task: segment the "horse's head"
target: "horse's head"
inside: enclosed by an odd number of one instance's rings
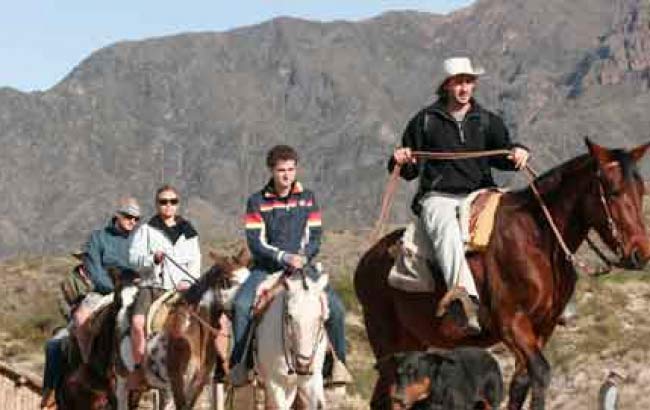
[[[213,261],[213,269],[219,271],[224,279],[228,279],[232,277],[234,272],[242,268],[246,268],[250,265],[252,258],[250,252],[247,247],[243,246],[236,255],[221,255],[213,251],[208,252]]]
[[[312,375],[312,365],[318,349],[325,335],[324,324],[329,316],[327,297],[324,291],[328,283],[328,275],[323,274],[315,281],[307,276],[300,273],[295,273],[285,279],[286,289],[286,296],[285,300],[286,306],[285,325],[286,333],[285,340],[288,350],[291,354],[296,373],[300,375]]]
[[[184,294],[183,300],[192,305],[197,304],[206,294],[209,291],[215,290],[217,300],[224,308],[229,309],[229,305],[234,294],[233,281],[242,283],[249,274],[248,267],[251,261],[251,257],[250,253],[246,247],[242,247],[240,251],[235,255],[222,255],[214,251],[208,252],[213,262],[212,267],[195,282]]]
[[[586,143],[595,164],[593,184],[584,206],[592,225],[609,248],[617,254],[621,266],[631,269],[642,269],[650,258],[650,238],[647,233],[643,216],[644,183],[637,169],[637,163],[644,155],[649,147],[650,143],[642,145],[628,151],[618,149],[610,150],[591,142],[587,138]]]

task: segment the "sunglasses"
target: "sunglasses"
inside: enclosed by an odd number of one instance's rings
[[[139,216],[134,216],[129,214],[123,213],[121,213],[121,216],[126,219],[132,220],[136,222],[137,222],[141,219],[140,218]]]
[[[165,199],[167,198],[161,198],[163,199],[158,199],[158,204],[162,206],[167,205],[176,205],[179,203],[179,199],[177,198]]]

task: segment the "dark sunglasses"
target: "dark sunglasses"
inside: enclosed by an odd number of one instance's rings
[[[177,198],[173,198],[171,199],[158,199],[158,204],[162,206],[167,205],[176,205],[179,203],[179,199]]]
[[[137,222],[141,219],[140,218],[139,216],[134,216],[129,214],[123,213],[121,213],[121,216],[126,219],[133,220],[136,222]]]

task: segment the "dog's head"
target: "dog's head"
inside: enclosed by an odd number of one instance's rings
[[[402,410],[409,409],[415,403],[426,399],[430,396],[440,364],[447,361],[453,363],[453,359],[443,351],[430,351],[426,352],[414,351],[393,354],[392,359],[396,367],[395,382],[391,388],[391,406],[393,410]]]

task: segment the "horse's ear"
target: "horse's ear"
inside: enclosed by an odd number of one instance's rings
[[[650,146],[650,142],[647,143],[639,146],[633,149],[629,152],[634,162],[638,161],[645,155],[647,151]]]
[[[248,267],[250,264],[252,258],[249,250],[247,246],[242,246],[242,247],[238,253],[234,258],[235,261],[239,266],[244,267]]]
[[[589,150],[590,155],[598,161],[602,165],[608,164],[613,161],[612,155],[606,148],[599,145],[593,142],[587,137],[585,137],[585,143]]]
[[[222,267],[227,263],[227,257],[221,255],[215,251],[210,249],[209,254],[210,257],[213,261],[214,265],[216,265]]]

